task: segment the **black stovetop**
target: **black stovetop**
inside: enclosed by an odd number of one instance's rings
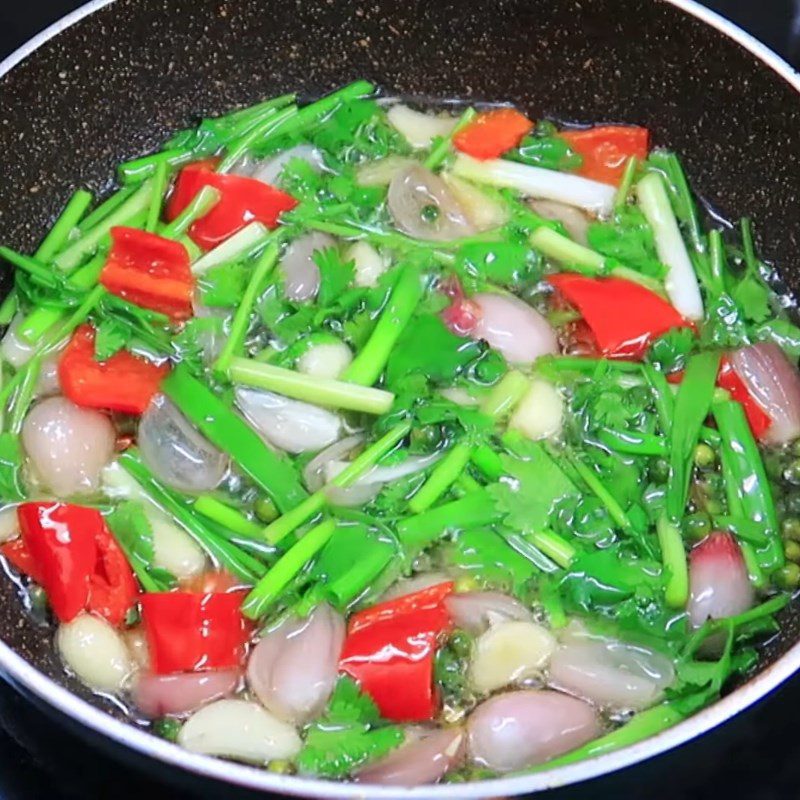
[[[772,695],[719,730],[675,751],[603,779],[545,795],[548,800],[589,800],[615,798],[630,800],[702,800],[721,793],[750,800],[781,800],[800,795],[796,766],[800,761],[800,744],[794,715],[800,707],[800,675]],[[102,755],[52,721],[0,681],[0,800],[105,800],[110,797],[116,800],[199,800],[212,797],[238,800],[240,793],[214,784],[198,792],[165,784],[137,768]],[[800,67],[800,0],[706,0],[706,4],[729,16]],[[34,0],[26,4],[6,0],[0,3],[0,59],[47,25],[81,4],[80,0]]]

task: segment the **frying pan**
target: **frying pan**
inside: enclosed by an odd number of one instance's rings
[[[360,76],[406,96],[513,101],[535,118],[547,117],[570,122],[612,121],[646,124],[659,144],[677,149],[700,196],[723,215],[748,215],[755,223],[762,255],[780,265],[788,289],[799,288],[797,190],[800,185],[800,76],[772,52],[732,24],[690,0],[438,0],[95,0],[49,28],[0,64],[0,239],[19,249],[32,249],[76,185],[107,192],[116,163],[151,151],[170,132],[204,117],[293,89],[310,99]],[[154,768],[179,770],[257,790],[324,798],[364,798],[364,788],[281,775],[188,753],[132,725],[113,702],[94,697],[65,675],[51,647],[51,632],[23,615],[11,576],[0,575],[0,674],[33,701],[73,725],[92,742],[142,757]],[[710,708],[650,740],[593,760],[526,776],[407,790],[369,788],[369,798],[485,798],[521,794],[585,780],[651,757],[712,729],[767,694],[800,667],[800,617],[796,603],[782,612],[782,632],[764,650],[760,669]]]

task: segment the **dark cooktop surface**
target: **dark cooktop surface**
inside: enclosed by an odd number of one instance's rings
[[[800,707],[800,675],[772,695],[719,730],[673,752],[603,779],[545,795],[550,800],[581,800],[617,798],[628,800],[703,800],[718,795],[755,800],[776,800],[799,796],[796,764],[800,763],[800,740],[794,715]],[[196,790],[169,785],[134,766],[124,765],[95,750],[57,725],[0,681],[0,800],[107,800],[197,800],[214,797],[237,800],[245,795],[213,784]],[[800,66],[800,0],[706,0],[706,4],[727,15],[789,59]],[[80,0],[36,0],[26,3],[0,2],[0,59],[34,34],[81,4]]]

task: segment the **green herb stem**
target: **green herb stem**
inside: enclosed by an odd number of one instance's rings
[[[293,467],[288,461],[275,454],[243,419],[226,405],[207,385],[193,377],[185,365],[180,364],[173,369],[161,385],[161,389],[212,444],[228,454],[251,479],[270,496],[282,511],[293,508],[307,496]]]
[[[656,456],[663,457],[667,455],[669,451],[667,440],[660,436],[634,431],[624,431],[605,428],[598,431],[598,439],[605,446],[620,453],[641,456]]]
[[[148,211],[154,187],[153,181],[147,180],[134,192],[92,227],[84,231],[81,236],[65,248],[53,259],[53,263],[56,268],[63,271],[69,271],[75,269],[87,258],[93,255],[102,241],[109,233],[112,227],[130,225],[132,219]]]
[[[597,757],[635,744],[675,725],[683,719],[684,715],[670,703],[663,703],[636,714],[626,723],[613,731],[561,756],[533,769],[533,772],[558,767]]]
[[[385,413],[391,408],[395,396],[390,392],[341,380],[315,377],[286,368],[280,367],[250,359],[231,357],[227,371],[228,377],[232,383],[245,385],[276,392],[292,398],[320,405],[378,415]]]
[[[546,530],[541,531],[528,534],[527,537],[530,541],[534,545],[557,564],[564,569],[569,569],[573,562],[577,554],[576,549],[565,539],[552,531]]]
[[[156,233],[160,222],[164,197],[167,190],[168,176],[168,165],[167,161],[162,161],[157,166],[154,173],[153,182],[153,189],[149,207],[145,229],[147,232]]]
[[[666,509],[669,519],[674,522],[680,522],[685,512],[691,475],[692,460],[702,425],[710,410],[721,356],[718,352],[702,352],[689,358],[675,401],[674,410],[670,433],[670,480],[667,486]]]
[[[213,267],[246,259],[255,253],[270,240],[272,233],[261,223],[256,221],[251,223],[194,262],[191,269],[195,275],[200,275]]]
[[[667,581],[665,591],[665,599],[668,606],[677,609],[683,609],[688,599],[689,593],[687,557],[680,530],[663,515],[657,522],[657,532],[662,555],[662,563],[667,576]]]
[[[194,151],[190,148],[182,147],[173,148],[122,163],[118,168],[118,173],[120,181],[127,186],[139,184],[155,175],[160,167],[175,168],[188,163],[195,159]]]
[[[208,528],[177,495],[157,481],[140,459],[134,450],[128,450],[119,457],[119,463],[136,481],[145,493],[155,501],[157,505],[173,517],[197,542],[203,549],[223,567],[250,585],[254,585],[267,569],[262,563]]]
[[[409,501],[409,508],[412,513],[419,514],[426,510],[439,500],[459,477],[469,462],[472,454],[472,446],[463,442],[453,446],[434,468],[429,477]]]
[[[48,263],[66,244],[72,232],[78,225],[93,200],[92,194],[85,190],[79,189],[70,197],[63,210],[34,254],[36,260],[43,263]]]
[[[454,136],[475,119],[477,113],[474,108],[469,107],[462,114],[449,134],[438,141],[422,164],[431,171],[437,170],[445,160],[451,148]]]
[[[392,350],[409,322],[423,295],[423,285],[417,269],[412,265],[407,265],[402,269],[385,307],[369,339],[341,377],[345,381],[371,387],[382,374]]]
[[[732,400],[713,403],[711,408],[722,440],[720,451],[729,509],[732,515],[756,522],[762,529],[768,540],[766,545],[756,550],[759,567],[767,573],[784,566],[784,555],[779,532],[777,512],[762,458],[741,404]]]
[[[346,488],[351,485],[362,475],[374,466],[398,444],[411,431],[411,423],[405,422],[397,425],[377,441],[368,447],[341,472],[331,480],[328,485],[339,488]],[[327,502],[324,487],[268,525],[264,532],[265,537],[269,543],[275,544],[323,509]]]
[[[310,561],[322,548],[334,534],[337,524],[335,520],[330,519],[320,523],[306,533],[274,564],[246,597],[242,607],[244,615],[253,620],[260,618],[285,589],[289,583]]]
[[[614,207],[616,211],[622,210],[627,204],[634,178],[639,165],[637,156],[630,156],[627,161],[623,175],[615,196],[614,203]]]
[[[262,540],[262,527],[244,515],[236,509],[218,500],[210,495],[200,495],[194,503],[194,510],[224,527],[233,533],[244,538]]]
[[[134,186],[127,186],[120,189],[115,192],[82,219],[76,226],[80,235],[95,227],[102,220],[126,201],[138,188]]]
[[[259,258],[253,270],[244,293],[237,307],[228,337],[218,358],[213,368],[214,372],[219,375],[225,375],[230,367],[233,357],[243,350],[245,337],[250,323],[250,316],[254,305],[263,287],[267,277],[276,265],[280,253],[278,243],[274,242],[267,247]]]
[[[502,517],[502,513],[498,512],[488,490],[484,488],[461,499],[444,504],[417,515],[406,518],[397,524],[396,529],[402,546],[406,554],[411,556],[426,548],[449,531],[462,530],[495,523]]]
[[[193,223],[208,213],[221,199],[221,194],[219,190],[210,186],[204,186],[174,220],[167,225],[161,230],[160,235],[169,239],[178,239],[187,232]]]
[[[500,420],[511,414],[516,406],[530,389],[530,384],[527,377],[517,370],[510,370],[503,377],[490,391],[481,406],[481,411],[485,414],[494,418]]]
[[[559,262],[565,267],[587,275],[601,275],[607,272],[607,265],[606,258],[601,254],[575,242],[550,228],[542,226],[538,228],[530,234],[529,239],[531,246],[549,258]]]

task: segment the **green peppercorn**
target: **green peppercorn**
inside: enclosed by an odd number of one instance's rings
[[[788,590],[793,590],[800,586],[800,565],[790,562],[775,573],[774,578],[776,584],[781,588]]]
[[[784,550],[786,558],[790,561],[795,562],[800,562],[800,543],[790,540],[784,543]]]
[[[440,210],[438,206],[434,204],[427,204],[421,208],[421,217],[424,222],[429,223],[435,222],[440,217]]]
[[[683,523],[684,533],[693,541],[700,541],[711,532],[711,520],[708,514],[702,513],[697,513],[685,516]]]
[[[695,448],[694,457],[694,463],[701,468],[706,468],[710,467],[715,463],[716,457],[715,451],[708,445],[700,442]]]
[[[712,516],[717,516],[723,513],[724,509],[721,501],[714,497],[709,497],[705,503],[705,511]]]
[[[793,517],[787,517],[782,524],[782,529],[783,537],[795,541],[800,541],[800,519]]]
[[[783,476],[786,481],[795,485],[800,485],[800,459],[794,459],[784,470]]]
[[[263,522],[268,523],[276,519],[279,515],[278,510],[272,501],[266,497],[261,497],[255,502],[254,511],[257,517]]]
[[[767,475],[774,480],[778,480],[782,478],[784,467],[784,461],[783,454],[773,452],[764,455],[763,461]]]
[[[650,466],[650,476],[653,481],[660,483],[665,482],[669,477],[670,469],[669,462],[665,459],[658,458],[653,461]]]

